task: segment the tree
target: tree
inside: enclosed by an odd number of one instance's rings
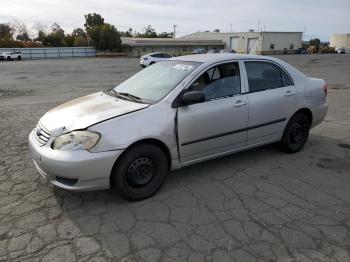
[[[45,41],[47,35],[46,34],[44,31],[38,31],[38,37],[33,40],[38,41],[42,43]]]
[[[88,14],[84,16],[86,20],[84,26],[86,30],[87,34],[91,39],[94,47],[98,50],[111,50],[116,49],[120,47],[120,35],[116,27],[110,24],[104,22],[104,18],[103,18],[98,14],[94,13],[92,14]]]
[[[169,33],[167,32],[163,32],[159,34],[158,37],[161,38],[173,38],[173,32]]]
[[[85,31],[81,28],[75,28],[72,33],[73,36],[76,37],[82,37],[86,38],[87,36]]]
[[[64,32],[64,30],[56,23],[54,23],[51,27],[51,32],[45,36],[42,42],[45,46],[55,47],[59,47],[66,46],[66,38]]]
[[[23,32],[25,33],[19,34],[16,36],[16,40],[21,41],[31,41],[31,40],[27,32]]]
[[[133,32],[132,28],[129,28],[128,30],[124,32],[120,32],[120,35],[124,37],[133,37],[133,33],[132,30]]]
[[[120,35],[116,28],[112,25],[106,23],[106,24],[95,26],[90,29],[89,29],[88,33],[92,40],[93,44],[93,46],[98,50],[112,50],[118,48],[120,45]]]
[[[146,25],[148,26],[144,27],[144,34],[141,35],[141,37],[150,38],[157,38],[157,33],[156,33],[154,28],[150,25]]]
[[[30,36],[29,38],[30,32],[28,29],[26,24],[25,23],[18,20],[14,20],[11,24],[13,31],[16,35],[16,39],[20,41],[31,41]]]
[[[87,39],[81,36],[76,36],[74,40],[74,46],[79,47],[87,46],[88,44],[88,43]]]
[[[65,37],[65,42],[66,46],[70,47],[74,47],[75,37],[73,34],[67,34]]]
[[[9,24],[1,23],[0,26],[0,39],[3,40],[12,40],[13,36],[13,32]]]
[[[86,31],[90,30],[91,29],[96,26],[100,26],[104,24],[104,18],[101,17],[101,15],[94,13],[92,14],[90,14],[84,15],[85,19],[85,23],[84,26]]]

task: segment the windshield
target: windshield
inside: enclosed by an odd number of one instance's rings
[[[197,67],[201,64],[196,62],[178,61],[169,60],[154,64],[142,70],[131,77],[114,88],[114,90],[126,97],[131,97],[138,98],[141,102],[150,103],[154,103],[160,100],[174,88],[188,75]]]

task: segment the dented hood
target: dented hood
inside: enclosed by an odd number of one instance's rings
[[[41,125],[49,131],[52,135],[57,135],[78,129],[83,129],[102,121],[139,110],[147,107],[150,105],[125,100],[108,95],[102,92],[92,94],[78,98],[58,106],[47,112],[40,120]]]

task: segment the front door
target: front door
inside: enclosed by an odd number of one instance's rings
[[[233,62],[215,66],[211,68],[198,77],[187,91],[202,91],[205,95],[205,102],[178,107],[178,139],[181,161],[183,165],[188,164],[231,151],[245,146],[247,133],[246,129],[248,118],[248,106],[247,95],[241,93],[241,80],[238,62]]]

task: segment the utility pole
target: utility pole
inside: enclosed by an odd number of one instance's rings
[[[173,25],[173,38],[175,38],[176,30],[177,25]]]

